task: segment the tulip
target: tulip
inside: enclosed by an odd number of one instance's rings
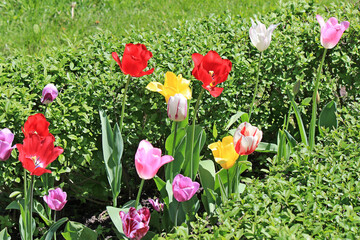
[[[197,182],[192,182],[191,178],[187,177],[182,176],[184,175],[179,174],[175,176],[175,177],[172,184],[172,188],[175,199],[179,202],[182,202],[190,200],[192,198],[199,188],[200,184]]]
[[[5,128],[0,131],[0,161],[5,161],[9,158],[12,151],[15,147],[15,146],[11,147],[14,138],[14,134],[7,128]]]
[[[134,240],[138,240],[145,236],[149,229],[149,224],[151,215],[149,209],[145,207],[141,209],[137,210],[133,207],[130,207],[128,214],[120,210],[119,214],[122,221],[122,225],[124,233],[129,239]]]
[[[133,77],[139,77],[153,73],[154,69],[154,68],[151,69],[145,72],[143,70],[147,67],[148,61],[152,56],[151,52],[147,50],[146,46],[142,44],[136,44],[128,43],[130,44],[126,44],[122,59],[121,61],[116,52],[112,52],[112,56],[114,60],[118,63],[122,72],[127,75],[129,74]]]
[[[142,140],[139,144],[137,151],[135,155],[135,164],[136,170],[140,178],[145,179],[143,180],[151,179],[154,177],[161,166],[174,160],[175,159],[171,156],[167,155],[161,157],[161,149],[157,148],[154,148],[151,143],[145,140]]]
[[[45,137],[49,136],[53,137],[52,138],[54,142],[55,140],[54,136],[50,133],[48,128],[50,124],[46,119],[44,115],[40,113],[37,113],[37,114],[29,116],[22,129],[22,130],[26,139],[30,134],[36,134],[40,136],[41,138],[45,138]]]
[[[22,164],[23,167],[29,171],[31,175],[40,176],[45,173],[51,173],[51,171],[46,168],[49,164],[55,160],[64,150],[60,147],[54,147],[54,143],[53,136],[47,136],[43,138],[36,134],[31,134],[23,140],[23,144],[15,144],[19,152],[19,160]]]
[[[182,121],[186,119],[187,115],[187,99],[181,94],[175,94],[175,95],[170,97],[168,103],[167,110],[168,116],[171,120],[176,121]]]
[[[58,211],[62,210],[67,201],[66,199],[67,197],[67,193],[63,191],[59,188],[54,189],[56,190],[49,190],[49,195],[47,195],[43,196],[43,200],[48,204],[49,208],[53,210]]]
[[[163,203],[159,203],[159,199],[158,198],[154,201],[153,199],[148,199],[149,202],[156,211],[159,212],[163,211],[164,207],[164,204]]]
[[[345,30],[349,27],[349,23],[348,21],[344,21],[339,24],[337,19],[334,17],[332,17],[325,23],[324,19],[319,15],[315,15],[320,25],[321,29],[321,44],[324,48],[329,49],[331,49],[336,46]]]
[[[232,136],[227,136],[222,139],[222,141],[219,141],[211,144],[207,147],[211,149],[217,163],[221,165],[222,168],[227,169],[231,168],[235,163],[239,156],[235,150]]]
[[[170,97],[175,95],[179,93],[183,95],[187,100],[191,99],[191,90],[189,86],[190,82],[191,81],[184,79],[180,73],[177,77],[174,73],[168,71],[165,75],[165,80],[164,85],[158,82],[150,82],[147,86],[146,88],[151,91],[159,92],[161,94],[165,97],[165,101],[168,102]]]
[[[236,130],[234,136],[234,141],[235,151],[240,155],[248,155],[255,151],[262,138],[262,131],[261,131],[256,127],[253,126],[249,123],[245,122],[240,124],[238,128]]]
[[[253,45],[261,52],[265,51],[269,46],[271,41],[271,37],[272,33],[274,30],[279,24],[272,25],[271,24],[267,30],[265,25],[258,21],[257,20],[257,24],[255,23],[253,19],[251,19],[252,25],[252,26],[249,31],[250,39]]]
[[[222,92],[223,88],[216,87],[217,84],[224,82],[227,78],[230,71],[231,71],[232,65],[231,61],[227,59],[222,59],[216,51],[210,51],[204,56],[198,53],[195,53],[191,56],[194,62],[194,68],[192,72],[192,75],[203,83],[202,87],[210,92],[213,97],[219,96]]]
[[[54,84],[48,84],[43,88],[41,102],[43,104],[47,104],[53,102],[58,95],[58,91]]]

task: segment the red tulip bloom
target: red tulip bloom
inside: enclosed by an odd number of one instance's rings
[[[23,167],[29,171],[31,175],[35,175],[40,176],[45,173],[51,173],[51,171],[45,168],[58,157],[64,150],[60,147],[54,147],[54,143],[53,136],[47,136],[43,138],[36,134],[30,134],[23,140],[23,144],[15,144],[19,152],[19,159]]]
[[[112,52],[112,56],[114,59],[118,64],[123,73],[127,75],[128,74],[132,76],[133,77],[139,77],[153,73],[154,69],[154,68],[151,69],[145,72],[143,70],[147,67],[148,61],[152,56],[151,52],[147,50],[146,46],[142,44],[136,44],[128,43],[130,44],[126,44],[122,60],[121,62],[120,59],[117,53],[116,52]]]
[[[224,82],[227,78],[230,71],[231,71],[232,65],[231,61],[226,59],[222,59],[216,51],[210,51],[204,56],[198,53],[194,53],[192,56],[194,63],[194,68],[192,74],[195,78],[203,82],[202,87],[209,91],[213,97],[217,97],[223,92],[223,88],[216,87],[217,84]]]
[[[51,136],[53,141],[55,141],[55,140],[54,136],[50,133],[48,128],[50,124],[46,119],[44,115],[40,113],[37,113],[37,114],[29,116],[27,121],[26,121],[22,130],[26,138],[31,134],[36,134],[40,136],[42,138],[44,138],[48,136]]]
[[[149,224],[151,215],[149,209],[145,207],[141,209],[137,210],[133,207],[130,207],[128,214],[120,210],[119,214],[122,221],[122,224],[123,230],[126,236],[127,237],[132,240],[138,240],[145,236],[149,229]]]

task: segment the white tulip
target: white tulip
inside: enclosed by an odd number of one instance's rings
[[[251,19],[252,25],[252,26],[249,31],[250,38],[253,45],[261,52],[265,50],[269,47],[271,40],[271,36],[274,29],[280,24],[270,25],[268,29],[266,29],[266,26],[257,20],[257,24],[255,23],[253,19]]]
[[[167,110],[168,116],[171,120],[176,121],[182,121],[186,119],[187,115],[187,99],[181,94],[175,94],[175,95],[170,97],[168,103]]]

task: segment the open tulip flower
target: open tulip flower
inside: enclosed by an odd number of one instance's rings
[[[183,176],[182,174],[179,174],[175,176],[175,177],[172,184],[172,188],[175,199],[179,202],[182,202],[190,200],[192,198],[199,188],[200,184],[197,182],[192,182],[191,178]]]
[[[152,53],[151,52],[147,50],[146,46],[142,44],[136,44],[128,43],[130,44],[126,44],[122,60],[121,60],[116,52],[112,52],[112,56],[114,60],[118,63],[122,72],[127,75],[129,74],[133,77],[139,77],[153,73],[154,69],[154,68],[151,69],[147,71],[142,71],[147,67],[148,63],[148,60],[152,57]]]
[[[327,22],[325,23],[324,19],[319,15],[315,15],[320,25],[321,29],[321,44],[324,48],[329,49],[331,49],[336,46],[345,30],[349,27],[349,23],[348,21],[344,21],[339,24],[337,19],[334,17],[329,18]]]
[[[187,99],[181,94],[175,94],[175,95],[170,97],[168,103],[167,110],[168,116],[171,120],[176,121],[182,121],[186,119],[187,115]]]
[[[149,209],[145,207],[141,209],[137,210],[133,207],[130,207],[128,214],[120,210],[119,214],[122,221],[122,225],[124,233],[129,239],[134,240],[138,240],[145,236],[149,229],[149,224],[151,215]]]
[[[238,128],[236,130],[234,136],[234,140],[235,151],[240,155],[248,155],[254,152],[260,142],[262,138],[263,133],[258,128],[251,125],[250,123],[245,122],[240,124]]]
[[[261,52],[265,51],[269,46],[271,41],[271,37],[272,33],[274,30],[279,24],[274,25],[270,25],[268,29],[267,30],[265,25],[258,21],[257,20],[257,24],[255,23],[253,19],[251,19],[252,25],[252,26],[249,31],[250,39],[253,45]]]
[[[232,136],[227,136],[222,139],[222,141],[220,141],[213,143],[208,146],[212,151],[213,154],[216,162],[221,165],[222,168],[227,169],[231,168],[235,163],[239,156],[235,150]]]
[[[139,177],[145,180],[151,179],[154,177],[161,166],[174,160],[173,156],[167,155],[161,156],[161,149],[157,148],[154,148],[151,143],[146,140],[142,140],[139,144],[137,151],[135,155],[135,165],[137,173],[138,173]]]
[[[42,94],[41,103],[46,104],[53,102],[58,95],[58,91],[54,84],[47,84],[44,88],[42,92]]]
[[[62,210],[67,201],[66,199],[67,197],[67,193],[63,191],[59,188],[54,189],[56,190],[49,190],[49,195],[47,195],[43,196],[43,200],[48,204],[49,208],[53,210],[58,211]]]
[[[53,140],[54,142],[55,140],[55,139],[51,133],[50,133],[48,128],[50,124],[46,119],[44,115],[40,113],[37,113],[37,114],[29,116],[22,129],[22,130],[26,139],[30,134],[36,134],[40,136],[42,138],[46,138],[44,137],[51,136]]]
[[[163,211],[164,207],[164,203],[160,203],[158,198],[155,199],[157,200],[149,199],[148,200],[148,201],[157,212],[159,212]]]
[[[174,96],[176,94],[182,94],[187,100],[191,99],[191,90],[189,86],[190,82],[191,81],[184,79],[180,73],[177,77],[174,73],[168,71],[165,75],[165,80],[164,85],[158,82],[150,82],[146,87],[148,90],[158,92],[164,96],[165,98],[166,103],[168,103],[170,96]]]
[[[210,51],[204,56],[198,53],[194,53],[192,56],[194,63],[194,68],[192,72],[192,75],[203,83],[202,86],[204,89],[208,90],[213,97],[218,97],[222,93],[223,89],[215,86],[218,84],[224,82],[227,78],[230,71],[231,71],[232,65],[231,61],[227,59],[222,59],[216,51]]]
[[[36,134],[31,134],[23,140],[23,144],[15,144],[19,152],[19,159],[23,167],[29,171],[31,175],[35,175],[40,176],[45,173],[51,173],[51,171],[46,168],[49,164],[55,160],[64,150],[60,147],[54,147],[53,136],[47,136],[43,138]]]
[[[15,147],[15,146],[11,147],[14,138],[14,134],[7,128],[5,128],[0,131],[0,161],[5,161],[9,158],[12,151]]]

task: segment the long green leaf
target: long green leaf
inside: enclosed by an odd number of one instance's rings
[[[7,228],[4,228],[0,233],[0,240],[10,240],[11,238],[7,231]]]
[[[166,164],[165,167],[165,178],[169,180],[171,175],[174,176],[181,172],[181,170],[184,164],[185,158],[186,147],[187,139],[187,127],[183,128],[178,128],[176,136],[175,149],[175,154],[172,153],[174,158],[174,161],[170,164]],[[174,139],[174,132],[172,132],[166,140],[165,147],[168,153],[171,153],[172,151]]]
[[[199,173],[200,177],[201,185],[204,189],[204,198],[205,196],[207,200],[205,205],[204,203],[204,206],[206,210],[209,214],[212,214],[215,209],[215,207],[216,199],[213,199],[212,195],[210,194],[209,189],[214,189],[215,187],[215,176],[216,172],[215,171],[215,167],[213,161],[209,160],[203,160],[205,161],[200,161],[199,168]]]
[[[244,112],[240,111],[238,112],[232,116],[230,118],[227,124],[226,125],[225,130],[229,130],[230,127],[241,117],[242,122],[248,121],[248,114]]]
[[[98,234],[94,231],[80,223],[71,221],[69,221],[66,225],[64,232],[62,232],[62,236],[66,239],[64,240],[97,240]]]
[[[68,218],[67,217],[63,217],[65,218],[62,218],[56,222],[52,225],[51,226],[46,233],[40,240],[52,240],[54,235],[60,226],[61,227],[67,220],[68,222]]]
[[[272,143],[260,142],[258,146],[255,150],[257,152],[276,153],[278,149],[278,145]]]

